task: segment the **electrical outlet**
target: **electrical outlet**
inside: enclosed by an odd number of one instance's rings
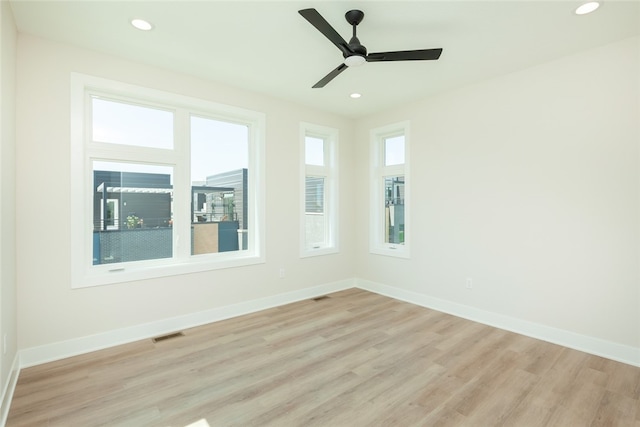
[[[472,278],[468,277],[466,280],[466,288],[468,289],[472,289],[473,287],[473,282]]]
[[[284,278],[285,276],[285,270],[284,268],[280,268],[279,271],[279,278]]]

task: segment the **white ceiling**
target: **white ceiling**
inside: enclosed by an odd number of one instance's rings
[[[549,61],[570,54],[640,34],[640,0],[608,0],[593,14],[578,17],[573,11],[581,2],[560,0],[444,1],[265,1],[100,1],[12,0],[11,4],[19,31],[155,65],[355,118],[381,111],[440,92]],[[443,47],[443,53],[439,61],[422,61],[371,63],[346,70],[322,89],[311,89],[312,85],[342,62],[341,52],[298,13],[298,9],[314,7],[348,42],[352,30],[343,17],[348,9],[362,9],[366,16],[358,28],[358,39],[372,52]],[[147,33],[137,30],[128,24],[134,16],[152,21],[155,28]],[[362,93],[362,98],[353,101],[348,95],[353,92]]]

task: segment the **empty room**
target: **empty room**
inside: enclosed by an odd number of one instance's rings
[[[203,1],[1,0],[0,5],[1,62],[0,67],[0,426],[350,426],[640,426],[640,0],[572,1]]]

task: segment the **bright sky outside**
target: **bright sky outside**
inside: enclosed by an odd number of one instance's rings
[[[305,164],[311,165],[324,166],[324,140],[320,138],[306,136],[305,141]]]
[[[207,176],[248,167],[248,126],[219,121],[206,118],[192,117],[191,122],[191,181],[205,181]]]
[[[394,137],[386,138],[384,145],[385,157],[384,162],[385,166],[397,165],[405,163],[405,139],[404,135]]]
[[[103,142],[164,149],[173,149],[173,113],[169,111],[93,98],[93,140]],[[248,167],[248,126],[199,117],[191,117],[191,181],[205,181],[207,176]],[[152,165],[105,162],[94,162],[94,170],[99,170],[172,174],[172,168]]]

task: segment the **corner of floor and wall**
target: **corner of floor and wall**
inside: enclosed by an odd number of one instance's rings
[[[6,419],[20,369],[29,367],[127,343],[230,318],[345,290],[357,288],[427,308],[450,314],[473,321],[617,361],[627,364],[640,367],[640,349],[527,321],[482,310],[472,307],[360,278],[352,278],[294,291],[164,320],[36,347],[22,349],[16,354],[10,374],[4,385],[2,399],[2,423]]]

